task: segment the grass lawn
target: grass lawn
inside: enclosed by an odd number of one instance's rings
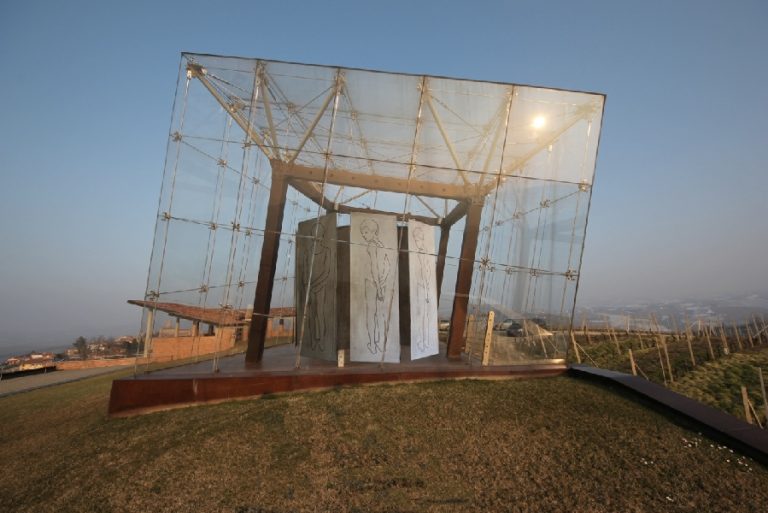
[[[314,393],[299,393],[176,410],[123,419],[105,417],[112,374],[0,399],[1,511],[230,512],[237,513],[311,511],[482,511],[655,512],[659,511],[764,512],[768,503],[768,469],[676,424],[618,394],[589,383],[566,377],[523,381],[462,381],[361,387]]]

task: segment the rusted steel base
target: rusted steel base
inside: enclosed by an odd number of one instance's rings
[[[113,381],[108,412],[113,416],[124,416],[201,403],[211,403],[290,391],[323,389],[364,384],[471,378],[480,379],[506,379],[542,377],[559,375],[568,371],[565,363],[541,363],[526,365],[488,366],[470,365],[465,362],[450,362],[442,355],[412,362],[385,365],[348,363],[341,369],[332,363],[313,360],[302,364],[304,369],[292,369],[294,347],[284,346],[266,350],[261,368],[246,366],[242,355],[220,360],[221,372],[211,373],[211,362],[205,362]]]
[[[574,377],[589,379],[609,384],[617,385],[630,392],[653,407],[683,419],[711,437],[743,453],[768,466],[768,431],[749,424],[736,417],[681,395],[667,388],[642,378],[619,372],[596,368],[584,365],[572,365],[569,372]]]

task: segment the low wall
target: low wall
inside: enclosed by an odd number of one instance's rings
[[[192,337],[175,337],[153,338],[151,342],[151,348],[150,355],[153,361],[165,361],[175,359],[182,359],[195,356],[227,351],[235,346],[236,338],[236,330],[232,328],[219,328],[215,334],[211,335]]]
[[[150,359],[142,357],[137,358],[133,357],[109,359],[72,360],[63,362],[57,362],[56,366],[57,370],[73,370],[132,365],[140,365],[155,362],[167,362],[175,360],[191,358],[195,356],[212,354],[217,352],[224,353],[234,348],[236,332],[233,328],[221,328],[215,335],[209,336],[187,337],[172,337],[154,338],[151,343]]]
[[[56,363],[56,370],[75,370],[110,367],[119,366],[134,365],[137,359],[133,357],[126,357],[128,358],[123,358],[91,360],[73,360]],[[146,358],[139,358],[138,363],[146,363]]]

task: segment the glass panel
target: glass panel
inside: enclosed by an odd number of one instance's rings
[[[253,303],[267,227],[268,204],[283,209],[278,245],[272,287],[268,339],[295,340],[297,292],[319,280],[296,283],[298,259],[317,248],[306,244],[297,252],[298,226],[314,226],[312,221],[335,211],[337,241],[324,240],[336,248],[336,325],[339,349],[350,349],[350,291],[362,283],[352,270],[351,253],[359,260],[378,254],[393,254],[389,269],[398,274],[397,316],[403,319],[398,338],[405,347],[416,341],[420,348],[400,352],[402,361],[432,353],[423,346],[435,324],[440,342],[445,343],[455,304],[467,301],[467,315],[463,327],[471,356],[480,358],[491,311],[495,312],[491,364],[563,359],[575,298],[604,100],[602,95],[534,87],[239,58],[184,54],[170,133],[145,299],[218,311],[228,310],[246,318]],[[366,217],[388,226],[388,235],[377,238],[358,234]],[[283,206],[272,186],[274,173],[285,173],[289,184]],[[154,331],[174,329],[173,315],[160,312],[154,319]],[[469,290],[456,290],[460,268],[471,270]],[[435,297],[436,313],[426,307],[430,291]],[[464,243],[477,248],[461,261]],[[467,211],[477,212],[481,214],[468,223]]]

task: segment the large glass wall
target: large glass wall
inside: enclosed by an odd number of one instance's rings
[[[413,346],[414,330],[439,331],[441,355],[458,340],[465,355],[478,355],[487,331],[489,311],[495,312],[491,362],[504,363],[563,359],[578,281],[604,101],[604,95],[516,85],[186,53],[182,56],[147,285],[144,327],[149,343],[179,315],[173,304],[230,314],[237,337],[243,338],[252,315],[291,318],[292,334],[270,330],[267,335],[303,346],[309,342],[304,330],[319,334],[312,310],[320,281],[329,275],[317,267],[324,257],[320,248],[332,243],[337,264],[333,297],[338,349],[352,350],[355,335],[359,318],[401,325],[398,337],[382,332],[394,345]],[[399,275],[399,286],[388,287],[384,315],[379,304],[355,305],[354,297],[367,302],[364,288],[381,286],[370,266],[379,272],[386,259],[392,276]],[[259,307],[256,284],[260,276],[272,276],[269,310]],[[282,222],[269,224],[269,201],[282,214]],[[327,239],[328,221],[318,221],[334,212],[334,240]],[[272,182],[276,180],[288,182],[284,198]],[[428,303],[434,290],[434,309],[410,304],[415,301]],[[370,256],[373,265],[358,269],[359,262]],[[276,260],[272,274],[260,272]],[[408,361],[410,352],[403,350],[399,358]],[[414,296],[419,286],[428,292]],[[380,233],[372,236],[373,221]]]

